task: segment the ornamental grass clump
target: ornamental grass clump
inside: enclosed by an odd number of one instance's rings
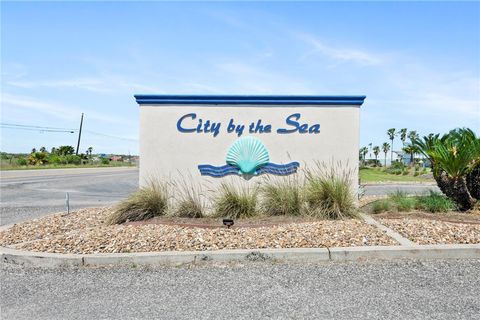
[[[174,198],[176,204],[173,209],[172,215],[177,217],[188,218],[201,218],[205,216],[206,207],[205,198],[203,194],[200,186],[187,181],[188,180],[184,178],[178,181],[173,182],[173,186],[177,191]],[[190,177],[189,181],[192,181],[192,178]]]
[[[433,191],[431,189],[429,195],[425,196],[418,197],[417,204],[417,209],[420,209],[434,213],[439,212],[448,212],[456,209],[456,206],[454,202],[443,195]]]
[[[355,204],[355,196],[352,188],[353,176],[352,171],[344,167],[339,163],[329,166],[323,163],[321,164],[317,163],[316,169],[306,171],[306,179],[304,193],[305,198],[308,208],[309,213],[315,215],[319,215],[329,219],[340,219],[350,217],[356,217],[358,214]]]
[[[297,216],[302,214],[302,204],[301,189],[297,180],[296,182],[288,178],[286,179],[270,179],[266,181],[266,185],[260,189],[262,198],[261,205],[261,209],[262,213],[268,216],[275,216],[290,215]]]
[[[391,209],[391,203],[389,200],[383,199],[385,200],[379,200],[373,203],[372,210],[374,214],[376,214],[388,211]]]
[[[220,189],[214,203],[215,216],[219,217],[235,219],[252,217],[258,215],[257,206],[257,188],[237,187],[232,184],[224,183],[220,187]]]
[[[402,212],[406,211],[410,211],[414,209],[416,204],[416,199],[412,197],[408,197],[406,193],[399,190],[395,192],[390,194],[389,198],[393,203],[398,211]]]
[[[146,186],[142,187],[120,203],[114,210],[106,220],[106,223],[111,225],[116,224],[120,224],[129,221],[140,221],[147,220],[156,216],[166,215],[168,205],[168,190],[167,185],[151,179]]]

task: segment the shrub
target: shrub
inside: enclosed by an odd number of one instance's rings
[[[152,180],[144,187],[142,187],[120,203],[106,220],[106,224],[119,224],[128,221],[137,221],[146,220],[154,217],[163,215],[166,213],[168,206],[168,191],[166,185],[153,180]]]
[[[66,163],[66,159],[63,157],[53,154],[51,154],[48,158],[48,162],[52,164],[59,164]]]
[[[302,201],[301,196],[300,188],[297,181],[292,181],[288,180],[278,181],[270,180],[261,190],[262,197],[261,208],[263,213],[270,216],[289,215],[294,215],[296,216],[301,214]]]
[[[234,219],[251,217],[259,214],[256,210],[257,204],[257,198],[256,189],[249,189],[245,187],[241,188],[237,188],[231,184],[222,183],[219,192],[214,204],[215,210],[215,216]]]
[[[430,190],[429,196],[422,196],[418,198],[417,208],[425,210],[433,213],[438,212],[447,212],[456,209],[456,206],[454,202],[443,195],[434,191]]]
[[[409,197],[408,197],[406,193],[399,190],[395,191],[397,192],[392,193],[389,195],[389,199],[394,203],[398,211],[407,211],[412,210],[415,206],[416,201],[415,198]]]
[[[351,187],[352,179],[352,174],[351,170],[341,168],[341,163],[328,167],[324,164],[318,164],[315,170],[306,172],[306,182],[304,194],[309,209],[312,214],[319,215],[329,219],[340,219],[346,217],[350,217],[357,216],[357,211],[355,205],[355,196]]]
[[[202,218],[205,214],[205,202],[201,193],[201,187],[190,184],[192,179],[189,179],[189,181],[182,179],[181,181],[175,182],[174,181],[173,186],[177,189],[176,198],[176,205],[173,211],[173,215],[178,217],[193,218]]]
[[[415,208],[416,203],[416,199],[411,197],[407,198],[400,199],[395,203],[398,211],[410,211]]]
[[[76,155],[66,155],[65,158],[66,163],[69,164],[73,164],[77,165],[81,164],[81,160],[82,160],[80,156]]]
[[[23,158],[18,158],[16,162],[17,162],[17,165],[24,166],[26,166],[28,164],[27,159]]]
[[[107,158],[103,158],[102,156],[101,160],[101,164],[106,165],[108,165],[110,162],[111,161]]]
[[[391,209],[391,202],[388,200],[380,200],[375,202],[374,201],[372,209],[375,214],[383,212],[388,211]]]

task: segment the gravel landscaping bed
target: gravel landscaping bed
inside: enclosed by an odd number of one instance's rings
[[[361,220],[352,219],[332,221],[326,220],[292,223],[252,228],[242,227],[230,229],[223,228],[205,228],[155,224],[106,226],[103,222],[112,208],[92,208],[76,211],[67,216],[56,214],[15,225],[9,229],[0,233],[0,245],[31,251],[65,253],[104,253],[129,252],[209,250],[230,249],[285,248],[331,247],[352,246],[395,245],[398,243],[373,226],[367,224]]]
[[[388,219],[385,218],[377,220],[381,223],[399,233],[403,236],[418,244],[476,244],[480,243],[480,224],[476,223],[451,222],[422,218],[402,218]]]

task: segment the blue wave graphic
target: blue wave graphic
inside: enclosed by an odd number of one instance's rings
[[[292,162],[287,164],[281,164],[269,163],[262,167],[257,170],[257,174],[265,174],[265,173],[277,175],[288,175],[296,172],[300,164],[297,162]],[[205,164],[197,166],[201,174],[214,177],[221,177],[233,174],[239,174],[239,169],[232,165],[228,164],[221,166],[214,166],[212,165]]]

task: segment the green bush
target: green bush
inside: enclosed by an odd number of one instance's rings
[[[256,189],[249,189],[245,187],[241,188],[238,188],[230,184],[223,183],[220,188],[219,192],[214,204],[215,212],[215,216],[235,219],[252,217],[257,215],[257,194]]]
[[[416,202],[415,198],[411,197],[408,197],[406,193],[399,190],[395,192],[390,194],[389,198],[393,203],[399,212],[400,211],[407,211],[412,210],[415,206]]]
[[[168,206],[168,190],[165,184],[152,180],[144,187],[142,187],[120,203],[109,216],[106,221],[107,224],[119,224],[128,221],[140,221],[163,215],[166,213]]]
[[[48,158],[49,163],[54,164],[62,164],[66,163],[66,161],[65,157],[60,156],[53,154],[51,154]]]
[[[411,197],[407,198],[399,199],[396,203],[395,202],[397,210],[402,212],[403,211],[410,211],[414,209],[416,204],[416,199]]]
[[[438,212],[446,212],[451,211],[456,209],[456,206],[454,202],[443,195],[434,191],[430,190],[429,196],[424,196],[418,197],[417,208],[428,211],[433,213]]]
[[[76,155],[66,155],[65,158],[65,162],[68,164],[73,164],[77,165],[81,164],[81,162],[82,160],[80,156]]]
[[[355,196],[351,188],[352,178],[352,172],[347,169],[343,169],[339,163],[337,166],[332,165],[329,169],[325,164],[318,164],[315,170],[306,172],[306,182],[304,194],[310,213],[316,215],[320,215],[329,219],[339,219],[347,217],[353,217],[357,216],[357,211],[355,205]]]
[[[110,162],[111,161],[107,158],[103,158],[102,156],[101,160],[101,164],[106,165],[108,165]]]
[[[407,170],[403,170],[402,173],[402,175],[408,175],[409,173],[409,171]]]
[[[301,214],[302,201],[301,196],[301,191],[298,182],[286,180],[282,181],[278,181],[270,180],[261,190],[262,198],[261,207],[262,213],[269,216],[290,215],[297,216]]]
[[[372,210],[375,214],[383,212],[388,211],[391,209],[391,203],[390,201],[385,199],[386,200],[380,200],[373,203]]]
[[[202,218],[205,214],[205,210],[206,206],[202,196],[200,186],[193,185],[190,178],[189,180],[183,179],[177,182],[173,182],[173,185],[177,191],[175,195],[175,199],[176,205],[173,211],[173,215],[178,217],[193,218]]]
[[[16,160],[17,164],[17,165],[22,166],[26,166],[28,164],[27,159],[26,159],[22,157],[23,158],[19,158]]]

